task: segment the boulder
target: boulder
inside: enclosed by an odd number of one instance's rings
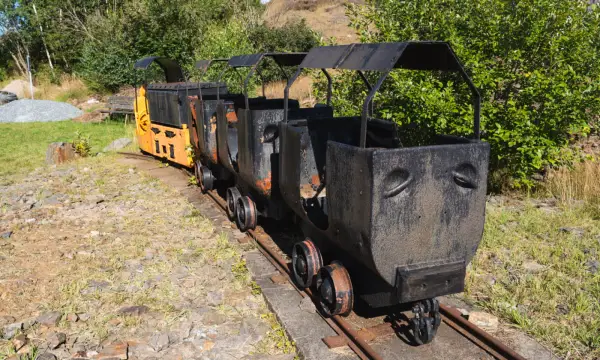
[[[30,91],[30,83],[24,80],[18,79],[12,81],[7,85],[3,88],[0,90],[7,92],[13,93],[16,97],[20,98],[24,98],[26,94]],[[37,90],[34,86],[33,90],[34,92]]]
[[[103,149],[104,152],[115,151],[121,150],[122,149],[132,143],[132,140],[128,138],[122,138],[115,140]]]
[[[13,101],[17,100],[17,96],[13,93],[5,91],[0,91],[0,105],[3,105],[12,101]]]
[[[75,149],[71,143],[60,142],[50,143],[47,149],[46,156],[46,164],[60,164],[74,159],[78,157],[77,152],[76,154]]]

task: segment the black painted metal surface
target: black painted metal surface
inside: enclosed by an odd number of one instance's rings
[[[348,268],[358,296],[372,308],[410,302],[463,291],[466,266],[475,253],[483,232],[489,151],[489,144],[479,141],[479,94],[448,44],[439,42],[408,42],[404,43],[358,44],[317,48],[310,51],[288,84],[285,96],[287,100],[290,86],[304,68],[328,68],[377,71],[384,72],[377,82],[369,86],[361,117],[291,120],[293,111],[286,105],[286,118],[280,125],[281,139],[279,184],[284,201],[302,220],[303,230],[322,248],[327,260],[341,259]],[[401,146],[402,133],[394,124],[373,118],[369,106],[374,95],[390,71],[396,68],[427,70],[458,71],[472,90],[474,102],[474,139],[439,135],[435,141],[424,146],[406,148]]]
[[[146,95],[149,106],[150,118],[153,123],[181,128],[183,124],[190,128],[191,118],[188,96],[197,94],[198,90],[198,83],[172,83],[162,84],[149,84],[147,90]],[[216,96],[218,83],[200,83],[200,87],[203,95],[210,96]],[[220,85],[219,90],[222,94],[227,94],[227,86]]]
[[[165,72],[166,81],[169,83],[186,81],[181,68],[177,62],[169,58],[153,56],[154,57],[149,57],[138,60],[134,65],[134,69],[139,69],[146,70],[152,63],[156,62],[161,68]]]

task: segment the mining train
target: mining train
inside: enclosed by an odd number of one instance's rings
[[[255,228],[260,217],[276,220],[294,219],[306,239],[293,245],[291,268],[297,285],[302,288],[314,287],[323,316],[346,315],[359,303],[373,309],[384,309],[405,304],[414,314],[409,323],[417,344],[424,344],[432,340],[440,323],[439,304],[435,297],[463,291],[467,265],[474,255],[483,234],[489,145],[480,140],[480,95],[448,42],[411,42],[360,44],[317,47],[306,53],[259,53],[197,62],[196,67],[203,73],[216,62],[226,63],[213,81],[188,81],[177,62],[161,57],[144,58],[135,64],[135,69],[146,69],[155,62],[165,73],[166,83],[145,83],[136,88],[135,113],[139,146],[142,151],[193,170],[202,192],[218,188],[225,193],[228,214],[242,232]],[[458,73],[471,92],[473,104],[473,134],[467,137],[438,134],[426,145],[408,146],[410,134],[394,123],[374,117],[372,104],[376,94],[390,73],[398,69]],[[361,114],[348,117],[336,116],[331,103],[333,78],[341,70],[354,71],[362,78],[365,88]],[[302,72],[311,70],[327,79],[326,103],[307,108],[289,97],[291,87]],[[253,76],[260,76],[261,63],[274,62],[288,81],[281,98],[272,99],[262,96],[251,97]],[[226,71],[237,72],[244,68],[240,93],[232,93],[223,81]],[[365,72],[378,75],[377,81],[369,81]],[[290,78],[286,70],[291,67],[297,70]]]

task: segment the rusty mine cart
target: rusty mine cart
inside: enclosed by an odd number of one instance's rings
[[[464,291],[465,268],[474,255],[482,236],[484,221],[486,187],[490,145],[481,141],[479,127],[480,95],[450,46],[442,42],[402,42],[398,43],[359,44],[313,48],[306,56],[285,89],[285,111],[279,130],[279,185],[282,198],[299,219],[306,240],[295,244],[292,257],[294,276],[301,287],[315,286],[324,312],[331,315],[347,315],[354,306],[363,304],[372,309],[407,304],[414,314],[410,322],[417,343],[426,343],[432,340],[440,323],[439,304],[435,297]],[[438,134],[432,142],[423,146],[402,147],[402,129],[391,122],[374,118],[372,114],[372,100],[390,72],[396,69],[446,71],[458,72],[469,87],[474,101],[474,121],[472,138]],[[367,95],[363,103],[361,116],[351,117],[304,118],[292,116],[295,104],[288,100],[290,87],[304,69],[331,69],[355,71],[366,81]],[[374,85],[369,84],[362,71],[379,72],[380,76]]]

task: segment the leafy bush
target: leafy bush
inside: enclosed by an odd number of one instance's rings
[[[90,136],[83,135],[81,132],[77,131],[75,135],[76,135],[76,137],[72,143],[76,153],[82,157],[86,157],[90,155],[91,151]]]
[[[364,42],[423,40],[449,41],[482,94],[482,122],[483,138],[490,143],[492,151],[491,165],[493,186],[532,186],[529,176],[548,167],[568,163],[574,156],[567,150],[572,137],[588,134],[595,115],[600,114],[600,12],[597,6],[590,7],[586,0],[515,0],[433,0],[429,1],[407,0],[369,0],[366,7],[349,6],[350,21]],[[386,82],[375,103],[380,116],[404,124],[412,124],[419,129],[416,135],[443,132],[470,136],[472,113],[467,90],[455,77],[431,73],[396,71]],[[361,104],[353,99],[364,99],[364,88],[358,79],[346,75],[338,78],[334,105],[340,113],[357,113]]]
[[[269,28],[254,14],[250,14],[244,17],[233,19],[225,23],[218,23],[212,24],[207,28],[202,46],[197,51],[196,59],[228,58],[232,56],[264,52],[305,52],[318,45],[318,39],[315,33],[302,21],[287,23],[278,28]],[[260,70],[266,83],[283,79],[281,72],[272,62],[267,60],[263,62]],[[231,91],[241,92],[241,78],[232,71],[228,71],[224,78]],[[223,67],[213,66],[207,75],[206,79],[216,79]],[[250,89],[260,84],[258,76],[254,76]],[[237,69],[244,79],[248,69]]]

